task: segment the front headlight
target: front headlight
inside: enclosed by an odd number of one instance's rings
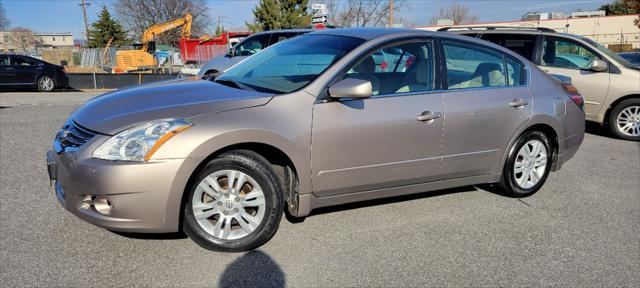
[[[135,161],[147,161],[165,142],[178,133],[192,127],[194,123],[181,119],[165,119],[143,124],[126,130],[119,133],[103,143],[93,152],[92,157],[97,159],[112,160]]]

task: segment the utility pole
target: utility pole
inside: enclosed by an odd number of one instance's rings
[[[389,13],[388,11],[389,16],[388,23],[388,27],[391,28],[393,27],[394,19],[394,0],[389,0]]]
[[[85,29],[85,33],[87,40],[88,42],[89,40],[89,28],[87,19],[86,6],[92,5],[89,3],[85,3],[85,0],[81,0],[81,3],[77,5],[82,6],[83,14]]]

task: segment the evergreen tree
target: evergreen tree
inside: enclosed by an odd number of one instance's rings
[[[114,38],[111,45],[118,46],[131,44],[121,24],[112,18],[106,6],[103,7],[98,20],[92,23],[90,31],[89,44],[90,47],[95,48],[104,47],[111,38]]]
[[[304,27],[309,26],[311,22],[311,15],[307,13],[308,0],[260,0],[260,1],[253,10],[254,18],[254,24],[246,23],[248,29],[255,32],[258,31]]]

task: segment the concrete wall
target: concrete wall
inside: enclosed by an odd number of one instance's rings
[[[639,14],[634,15],[611,16],[601,17],[579,18],[556,19],[532,21],[499,22],[483,23],[479,23],[464,25],[457,25],[457,27],[472,26],[500,26],[541,27],[550,28],[560,32],[569,33],[584,36],[592,39],[606,46],[613,44],[630,44],[635,49],[640,49],[640,28],[634,25],[634,19],[638,18]],[[425,26],[423,27],[418,27],[418,29],[435,30],[447,26]]]

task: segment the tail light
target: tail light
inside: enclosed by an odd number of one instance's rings
[[[576,87],[571,84],[565,84],[567,83],[563,84],[562,85],[562,86],[565,92],[578,107],[583,111],[584,111],[584,100],[583,96],[579,93]]]

